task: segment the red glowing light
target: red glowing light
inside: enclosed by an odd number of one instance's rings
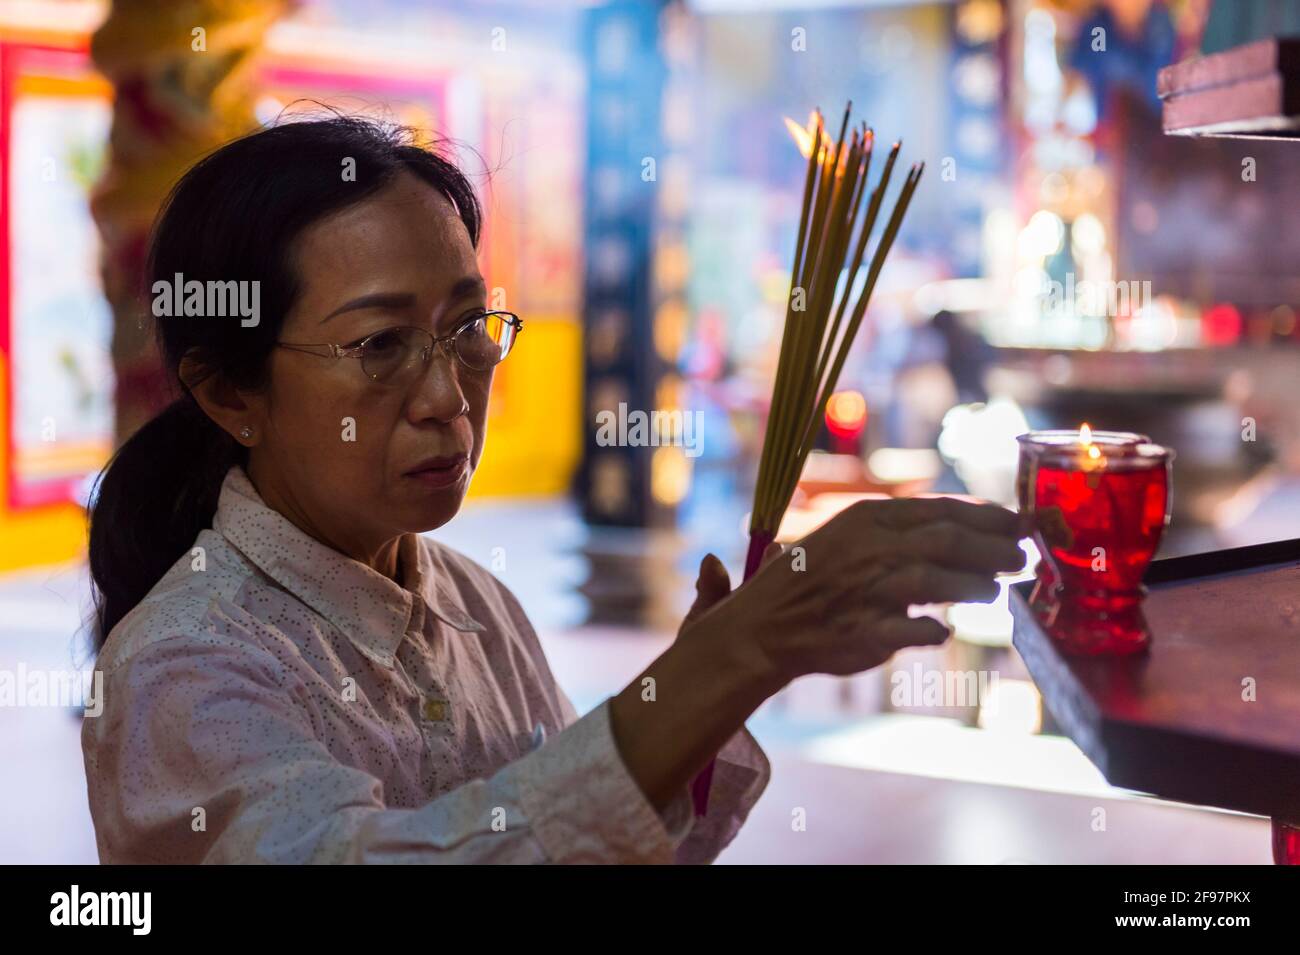
[[[1205,345],[1229,345],[1238,342],[1242,335],[1243,320],[1240,311],[1231,304],[1217,304],[1207,309],[1202,316],[1202,338]]]
[[[828,430],[838,438],[853,438],[862,432],[867,420],[867,408],[864,396],[856,391],[843,391],[832,394],[827,404],[825,419]]]

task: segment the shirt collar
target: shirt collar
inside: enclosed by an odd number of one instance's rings
[[[392,667],[395,653],[408,632],[420,632],[426,610],[456,630],[467,632],[484,630],[449,594],[417,534],[407,532],[398,542],[404,586],[314,539],[264,502],[241,466],[230,468],[221,487],[213,528],[263,572],[342,631],[365,656],[384,667]]]
[[[421,546],[420,536],[409,532],[398,542],[404,583],[407,589],[420,596],[426,609],[436,617],[454,629],[463,632],[483,632],[486,628],[469,614],[445,582],[446,572],[437,566],[427,546]]]

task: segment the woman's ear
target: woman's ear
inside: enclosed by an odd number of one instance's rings
[[[181,359],[177,376],[188,389],[196,402],[209,418],[241,444],[249,448],[258,443],[262,434],[261,408],[247,399],[246,393],[240,391],[223,374],[204,368],[192,350]]]

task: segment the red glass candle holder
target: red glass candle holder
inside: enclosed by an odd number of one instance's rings
[[[1057,596],[1045,618],[1049,630],[1068,652],[1089,655],[1121,655],[1144,651],[1150,640],[1141,612],[1142,578],[1156,552],[1169,518],[1172,451],[1150,443],[1106,447],[1095,442],[1079,442],[1044,448],[1029,458],[1027,494],[1036,543],[1058,580]]]
[[[1019,454],[1016,485],[1018,508],[1023,515],[1031,512],[1030,495],[1032,460],[1042,451],[1066,447],[1079,448],[1084,444],[1085,433],[1080,430],[1053,429],[1031,432],[1018,436]],[[1055,604],[1059,582],[1051,564],[1040,550],[1040,558],[1034,570],[1036,582],[1030,597],[1029,606],[1041,616],[1047,616]],[[1098,445],[1106,454],[1114,454],[1119,449],[1150,443],[1150,437],[1133,432],[1091,431],[1086,434],[1089,442]]]

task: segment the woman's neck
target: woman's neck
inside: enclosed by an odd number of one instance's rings
[[[346,534],[328,532],[309,516],[304,508],[298,505],[290,494],[281,491],[276,480],[266,480],[264,475],[257,474],[255,465],[251,462],[245,470],[250,481],[266,506],[274,510],[300,530],[320,543],[367,566],[402,586],[402,570],[400,566],[400,547],[401,535],[376,543],[372,543],[353,538]]]

